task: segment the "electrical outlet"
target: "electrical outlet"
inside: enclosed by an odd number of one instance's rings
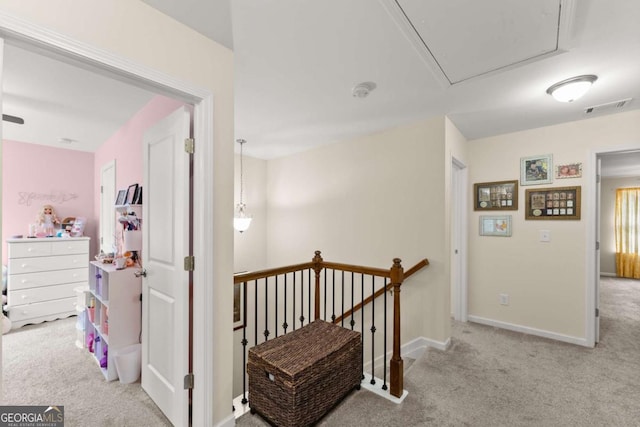
[[[550,242],[551,240],[551,231],[549,230],[539,230],[539,241],[542,242]]]
[[[505,293],[501,293],[500,295],[499,293],[499,300],[501,305],[508,305],[509,303],[509,295]]]

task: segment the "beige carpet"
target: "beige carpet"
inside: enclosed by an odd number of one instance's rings
[[[171,425],[142,389],[139,382],[131,384],[122,384],[118,381],[107,382],[87,350],[75,346],[76,332],[75,328],[76,317],[27,326],[14,330],[3,336],[3,393],[1,401],[3,405],[63,405],[65,412],[65,427],[134,426],[167,426]]]
[[[405,387],[410,393],[402,404],[397,405],[364,390],[352,393],[333,411],[320,421],[320,426],[492,426],[542,426],[546,427],[589,426],[640,426],[640,281],[608,279],[602,280],[601,299],[601,342],[594,350],[471,323],[453,323],[452,347],[446,352],[430,349],[406,371]],[[238,426],[262,426],[267,424],[257,415],[246,414],[238,419]]]

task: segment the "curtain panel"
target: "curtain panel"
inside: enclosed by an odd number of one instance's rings
[[[615,223],[616,263],[616,274],[620,277],[640,279],[640,241],[639,237],[640,227],[640,188],[620,188],[616,190]]]

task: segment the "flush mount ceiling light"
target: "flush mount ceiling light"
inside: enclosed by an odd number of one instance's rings
[[[236,212],[235,212],[233,225],[236,230],[241,233],[247,230],[250,226],[252,219],[252,217],[246,213],[246,206],[243,202],[243,145],[247,142],[243,139],[239,139],[235,141],[240,145],[240,202],[236,206]]]
[[[363,98],[367,97],[370,93],[372,91],[377,87],[376,83],[372,82],[363,82],[353,87],[352,92],[353,97],[358,98]]]
[[[597,75],[580,75],[582,76],[573,77],[559,82],[548,88],[546,92],[551,95],[557,100],[561,102],[571,102],[583,96],[597,79]]]

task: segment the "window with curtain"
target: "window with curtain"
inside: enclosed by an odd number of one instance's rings
[[[616,274],[620,277],[633,278],[640,279],[640,242],[639,238],[640,228],[640,188],[620,188],[616,190],[615,223],[616,263]]]

